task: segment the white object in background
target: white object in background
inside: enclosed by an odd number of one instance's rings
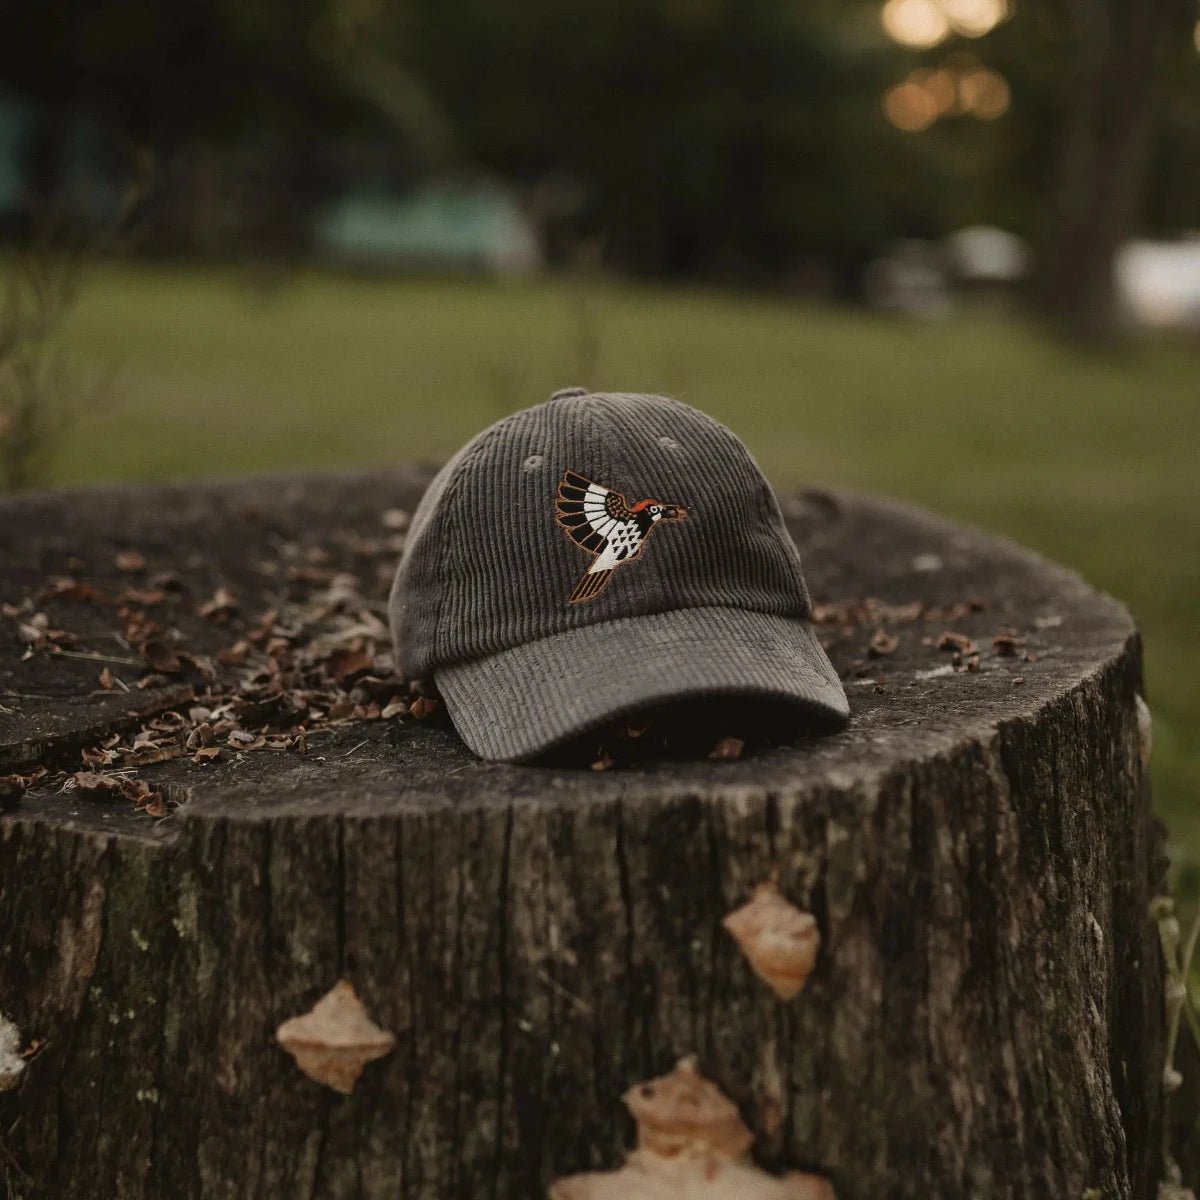
[[[1117,254],[1115,267],[1118,292],[1123,308],[1136,324],[1152,327],[1200,330],[1200,235],[1175,241],[1156,241],[1140,240],[1127,242]]]

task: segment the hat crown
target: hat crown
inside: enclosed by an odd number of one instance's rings
[[[499,421],[464,446],[435,478],[416,512],[389,604],[398,669],[408,677],[425,676],[444,666],[476,660],[556,634],[615,619],[683,609],[719,606],[787,617],[806,618],[810,607],[796,548],[786,530],[775,496],[748,450],[729,429],[694,408],[664,397],[621,393],[586,393],[575,388]],[[561,522],[560,486],[567,471],[616,494],[630,510],[646,499],[672,509],[651,522],[646,507],[630,518],[628,554],[602,588],[578,603],[570,599],[580,580],[597,561]]]

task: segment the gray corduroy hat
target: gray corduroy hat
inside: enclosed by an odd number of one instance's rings
[[[418,507],[391,593],[390,613],[398,670],[408,678],[433,676],[459,734],[476,755],[497,761],[522,761],[624,713],[678,699],[728,695],[768,698],[842,721],[849,715],[844,689],[809,623],[811,607],[798,556],[773,493],[745,446],[727,428],[694,408],[664,397],[567,389],[538,406],[510,415],[475,437],[439,472]]]

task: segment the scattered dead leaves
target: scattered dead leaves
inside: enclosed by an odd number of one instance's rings
[[[271,608],[249,614],[234,587],[220,583],[205,600],[192,599],[179,572],[159,571],[147,581],[106,588],[85,581],[86,564],[76,558],[18,604],[0,603],[0,615],[14,622],[28,658],[76,644],[76,635],[41,607],[43,602],[89,602],[114,614],[114,628],[98,643],[93,629],[81,657],[141,663],[142,675],[126,685],[106,663],[96,674],[97,694],[170,688],[178,708],[157,715],[129,733],[112,735],[80,751],[80,769],[55,775],[58,787],[92,801],[127,802],[155,817],[167,814],[165,794],[138,775],[139,770],[186,756],[195,767],[235,766],[244,755],[269,751],[306,754],[313,731],[358,722],[431,718],[440,706],[421,684],[406,685],[390,672],[386,598],[409,516],[398,508],[382,515],[383,537],[364,537],[353,531],[334,531],[327,546],[280,544],[277,558],[259,563],[262,574],[274,578]],[[0,777],[0,801],[15,804],[38,776]],[[111,561],[125,575],[146,571],[145,556],[134,550],[120,550]],[[206,653],[190,646],[190,636],[205,638]]]

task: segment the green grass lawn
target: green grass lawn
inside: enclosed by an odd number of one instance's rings
[[[68,338],[82,361],[117,372],[111,406],[84,419],[54,463],[54,482],[138,480],[442,458],[483,425],[566,384],[672,393],[713,413],[743,435],[776,483],[840,484],[892,493],[1018,539],[1081,570],[1092,582],[1129,603],[1146,635],[1149,702],[1155,715],[1155,789],[1177,852],[1200,864],[1200,666],[1194,653],[1200,597],[1200,346],[1160,340],[1107,356],[1088,356],[1056,344],[1032,326],[980,316],[927,325],[773,300],[624,286],[341,278],[306,274],[267,294],[233,271],[106,267],[91,280]]]

